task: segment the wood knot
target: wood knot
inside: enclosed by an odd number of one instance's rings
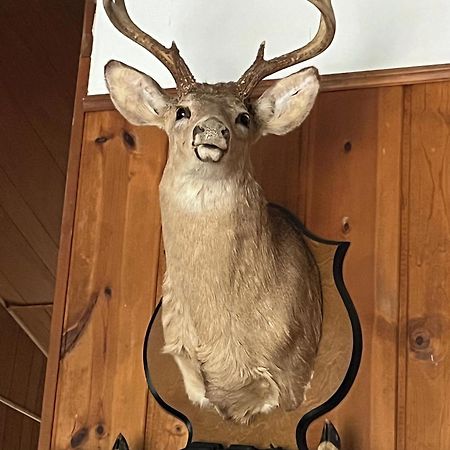
[[[445,354],[445,346],[441,339],[442,335],[443,324],[445,320],[439,315],[433,315],[435,316],[422,317],[411,319],[408,325],[408,336],[410,353],[411,351],[415,358],[424,361],[429,361],[435,364],[442,360]]]
[[[105,136],[100,136],[95,139],[95,143],[99,145],[103,144],[109,140],[109,137]]]
[[[351,227],[349,217],[346,216],[342,218],[341,223],[341,228],[342,232],[346,235],[350,233],[351,229]]]
[[[124,130],[122,134],[123,141],[130,150],[134,150],[136,146],[136,144],[135,137],[130,133]]]
[[[83,444],[87,439],[89,434],[89,430],[87,427],[83,427],[76,432],[75,433],[72,437],[70,443],[71,448],[76,448]]]
[[[100,423],[96,425],[95,431],[96,435],[100,438],[105,436],[106,434],[106,432],[104,424]]]
[[[173,429],[173,434],[179,436],[183,436],[185,433],[184,427],[180,424],[175,424],[174,428]]]
[[[349,153],[352,149],[352,145],[351,141],[346,141],[344,144],[344,151],[345,153]]]
[[[412,351],[419,352],[426,350],[430,347],[431,341],[431,337],[429,331],[423,328],[418,328],[413,330],[410,334],[410,347]]]
[[[108,286],[104,288],[104,293],[106,300],[110,300],[112,297],[112,288]]]

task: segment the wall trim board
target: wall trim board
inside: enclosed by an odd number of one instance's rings
[[[404,68],[376,70],[372,71],[348,73],[325,75],[321,77],[321,91],[326,92],[355,89],[405,85],[424,83],[445,81],[450,79],[450,64],[444,64],[440,65],[423,66]],[[89,95],[83,98],[83,109],[85,112],[114,110],[114,107],[107,93],[99,95]],[[254,91],[255,96],[261,95],[264,90],[273,85],[277,80],[263,80]],[[174,88],[166,90],[173,96],[176,92]]]
[[[52,443],[52,435],[56,401],[58,378],[64,319],[66,307],[66,297],[72,248],[72,243],[79,175],[80,162],[85,115],[83,109],[83,99],[86,95],[87,91],[91,58],[92,29],[96,4],[96,0],[86,0],[84,13],[79,64],[73,114],[72,131],[69,149],[69,157],[64,202],[57,267],[57,272],[47,366],[45,382],[40,432],[38,450],[50,450]]]
[[[21,406],[15,402],[5,397],[0,395],[0,403],[17,412],[33,420],[38,423],[40,423],[41,419],[40,419],[39,415],[36,414]]]

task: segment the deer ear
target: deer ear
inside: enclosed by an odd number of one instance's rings
[[[107,86],[113,103],[118,111],[131,123],[135,125],[155,125],[161,128],[164,126],[164,114],[172,104],[172,100],[152,78],[131,67],[117,61],[110,61],[105,67],[105,77]]]
[[[278,81],[264,92],[254,105],[255,112],[260,126],[260,130],[263,135],[268,134],[282,135],[291,131],[300,125],[311,111],[313,105],[319,89],[318,70],[312,67],[298,72]]]

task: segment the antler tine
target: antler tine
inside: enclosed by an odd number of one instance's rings
[[[167,48],[139,28],[131,19],[127,11],[124,0],[103,0],[105,10],[112,24],[123,34],[146,49],[162,62],[171,73],[177,85],[178,90],[185,92],[195,83],[195,79],[187,65],[181,56],[174,41],[171,47]]]
[[[237,88],[240,95],[244,98],[248,97],[259,82],[266,77],[281,70],[306,60],[310,59],[324,51],[331,43],[334,37],[336,24],[333,9],[331,4],[331,0],[307,0],[320,10],[321,14],[321,18],[319,28],[314,38],[307,44],[301,48],[267,61],[264,57],[265,42],[262,43],[258,51],[256,59],[250,67],[237,82]]]

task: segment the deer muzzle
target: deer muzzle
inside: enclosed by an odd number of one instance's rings
[[[216,163],[220,161],[228,150],[230,137],[230,131],[218,118],[209,118],[198,123],[193,130],[193,139],[192,144],[196,157],[203,162],[212,162]]]

